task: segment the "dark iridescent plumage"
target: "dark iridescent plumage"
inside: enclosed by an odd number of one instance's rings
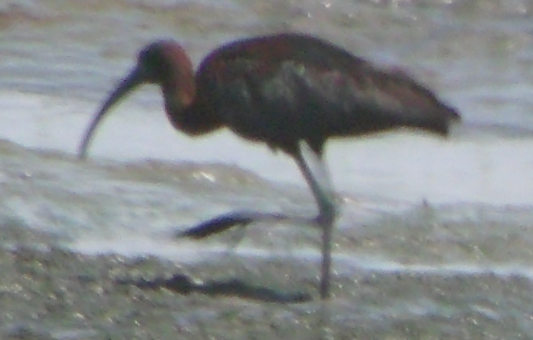
[[[341,48],[314,37],[300,34],[278,34],[240,40],[224,45],[210,53],[200,65],[195,75],[188,56],[180,45],[172,41],[160,41],[150,44],[140,52],[137,66],[110,96],[94,119],[80,147],[80,157],[84,157],[96,126],[109,108],[135,87],[143,83],[154,83],[162,87],[167,115],[175,128],[192,136],[203,134],[226,127],[246,139],[265,143],[273,149],[281,149],[295,159],[311,189],[319,207],[319,215],[313,220],[322,226],[323,230],[321,297],[329,297],[329,276],[331,257],[331,232],[337,213],[333,191],[328,180],[318,181],[309,165],[310,159],[322,169],[321,159],[327,138],[363,135],[401,127],[414,128],[446,136],[452,122],[459,120],[459,115],[454,109],[444,104],[429,90],[401,72],[381,69]],[[182,236],[202,238],[239,224],[247,224],[259,219],[283,220],[292,218],[284,215],[253,212],[241,212],[219,216],[184,232]]]

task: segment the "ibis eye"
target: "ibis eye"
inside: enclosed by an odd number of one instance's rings
[[[168,70],[172,67],[170,67],[167,55],[163,45],[160,43],[155,43],[148,46],[140,52],[138,59],[138,66],[144,72],[146,81],[155,83],[159,82],[167,76]]]

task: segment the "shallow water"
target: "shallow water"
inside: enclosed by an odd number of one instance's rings
[[[55,339],[154,338],[268,338],[291,337],[423,339],[531,338],[533,334],[531,318],[533,187],[530,175],[533,164],[533,121],[530,79],[533,75],[532,4],[527,0],[427,1],[165,1],[29,1],[7,1],[0,5],[0,187],[1,265],[6,274],[0,280],[2,309],[11,311],[0,316],[0,333],[7,337],[38,335]],[[158,277],[182,272],[202,280],[235,278],[269,287],[316,292],[319,232],[311,226],[258,224],[202,242],[175,240],[173,233],[206,218],[235,209],[257,209],[312,216],[315,205],[293,161],[258,144],[247,143],[225,131],[199,139],[190,139],[172,130],[163,113],[158,90],[147,86],[117,108],[98,132],[87,162],[76,161],[75,153],[87,124],[109,90],[133,65],[137,49],[154,38],[175,37],[187,48],[196,65],[211,48],[237,37],[290,30],[316,34],[380,64],[400,66],[439,93],[443,99],[460,110],[465,120],[447,140],[405,130],[357,140],[334,140],[328,145],[327,161],[344,209],[335,236],[334,297],[318,328],[319,304],[277,305],[231,297],[212,297],[195,294],[182,296],[165,290],[153,292],[117,286],[114,277]],[[60,308],[51,308],[48,299],[54,298]]]

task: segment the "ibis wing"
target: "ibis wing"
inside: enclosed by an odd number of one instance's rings
[[[402,126],[424,129],[431,132],[447,134],[449,122],[458,118],[457,112],[438,99],[430,90],[398,70],[383,70],[341,48],[318,39],[302,35],[278,35],[244,40],[223,47],[211,53],[199,67],[196,78],[199,93],[205,96],[201,101],[207,103],[233,131],[248,139],[264,141],[272,147],[291,152],[299,140],[305,139],[318,152],[328,137],[364,134]]]
[[[433,133],[446,134],[451,121],[457,120],[459,116],[455,110],[438,99],[434,93],[416,81],[404,74],[393,71],[386,71],[375,67],[370,64],[361,64],[351,68],[347,73],[338,70],[309,68],[305,78],[308,90],[308,95],[316,98],[312,103],[321,107],[322,122],[333,135],[364,134],[399,127],[408,127],[426,130]]]
[[[349,69],[326,68],[309,63],[288,59],[275,65],[262,59],[246,60],[234,60],[219,67],[216,76],[205,82],[211,89],[210,99],[223,116],[227,124],[236,132],[250,139],[269,140],[272,146],[281,147],[292,138],[309,139],[336,136],[364,134],[401,126],[417,128],[440,134],[447,134],[449,122],[458,117],[457,113],[438,99],[432,92],[407,76],[393,72],[386,72],[367,64],[358,64]]]

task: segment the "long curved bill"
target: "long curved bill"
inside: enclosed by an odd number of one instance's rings
[[[136,67],[126,78],[122,80],[115,90],[111,93],[98,112],[94,117],[87,130],[78,150],[78,159],[86,159],[88,149],[95,131],[98,125],[109,109],[117,103],[136,87],[146,81],[146,77],[145,73],[141,67]]]

